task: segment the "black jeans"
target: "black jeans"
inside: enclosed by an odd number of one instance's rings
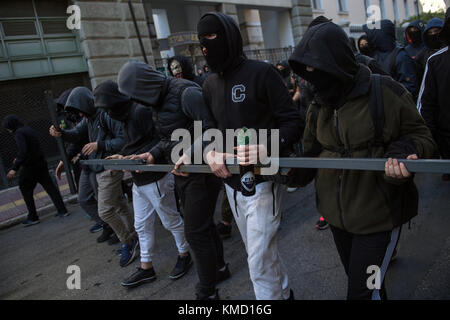
[[[216,272],[225,265],[223,254],[223,248],[222,241],[216,229],[213,218],[214,213],[218,196],[222,183],[218,178],[211,174],[192,174],[188,177],[175,176],[175,181],[180,192],[181,204],[183,208],[184,218],[185,236],[194,254],[199,281],[196,289],[199,296],[208,296],[214,294],[216,281]]]
[[[59,189],[55,185],[48,171],[47,163],[42,163],[32,167],[22,167],[22,168],[19,174],[19,188],[22,194],[28,210],[28,219],[33,220],[37,220],[38,216],[36,211],[35,202],[33,197],[33,193],[37,183],[40,183],[49,196],[57,209],[58,213],[66,213],[67,211],[63,201]]]
[[[369,289],[367,281],[374,272],[368,272],[368,266],[374,266],[381,267],[384,258],[386,254],[387,247],[391,240],[391,232],[383,232],[365,235],[358,235],[350,233],[336,227],[330,226],[338,252],[348,278],[348,283],[347,300],[371,300],[373,289]],[[381,299],[386,300],[387,298],[383,279],[381,279],[382,283],[380,290]]]

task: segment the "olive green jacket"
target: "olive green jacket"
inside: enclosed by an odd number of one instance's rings
[[[411,96],[404,87],[388,77],[382,77],[381,88],[383,94],[385,122],[383,130],[383,144],[376,145],[374,125],[370,112],[369,102],[370,88],[370,71],[362,65],[356,76],[356,85],[348,95],[345,103],[336,110],[329,107],[322,107],[315,101],[308,107],[306,126],[303,139],[305,156],[317,156],[327,158],[387,158],[386,152],[390,150],[395,154],[404,154],[396,158],[404,158],[409,154],[416,153],[420,159],[432,157],[436,147],[431,134],[417,110]],[[318,169],[315,176],[316,198],[318,211],[331,225],[355,234],[367,234],[392,230],[396,226],[400,225],[408,221],[417,214],[418,194],[412,178],[399,180],[386,177],[384,172],[347,170]]]

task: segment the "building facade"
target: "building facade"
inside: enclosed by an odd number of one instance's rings
[[[324,15],[332,20],[337,24],[343,27],[347,33],[353,33],[353,29],[360,33],[358,27],[366,23],[369,18],[375,14],[376,17],[382,19],[388,19],[398,24],[405,20],[422,12],[422,5],[420,1],[416,0],[311,0],[311,4],[313,11],[313,16],[316,17],[320,15]],[[432,0],[435,1],[442,1],[440,0]]]

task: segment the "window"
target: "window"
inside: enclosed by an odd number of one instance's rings
[[[408,4],[408,0],[404,0],[405,16],[406,19],[409,19],[410,17],[409,7]]]
[[[339,10],[340,12],[344,12],[348,11],[347,8],[347,4],[346,0],[338,0]]]
[[[321,10],[323,9],[322,4],[322,0],[311,0],[311,5],[314,11],[315,10]]]
[[[393,0],[394,17],[394,18],[397,23],[400,20],[399,17],[398,5],[397,0]]]
[[[384,0],[380,0],[380,6],[381,14],[381,18],[384,19],[386,18],[386,11],[385,2]]]

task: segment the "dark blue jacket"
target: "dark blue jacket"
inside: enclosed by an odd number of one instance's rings
[[[405,49],[412,59],[414,60],[419,52],[424,48],[423,40],[419,39],[420,43],[413,43],[413,41],[409,35],[409,32],[412,27],[416,27],[419,31],[421,35],[422,36],[425,26],[424,22],[420,20],[416,20],[411,22],[408,26],[405,31],[405,36],[407,43]]]
[[[382,20],[378,22],[381,28],[374,28],[370,29],[367,25],[363,25],[363,30],[367,35],[370,42],[374,49],[374,57],[381,66],[385,72],[389,73],[393,79],[401,83],[411,94],[416,95],[418,91],[418,82],[414,62],[403,47],[402,47],[396,42],[395,33],[395,25],[389,20]]]

